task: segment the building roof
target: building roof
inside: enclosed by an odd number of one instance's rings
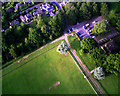
[[[119,48],[117,44],[114,40],[111,40],[105,44],[106,49],[111,53],[117,52]]]
[[[10,7],[5,11],[9,13],[10,12],[14,12],[15,8],[14,10],[14,7]]]
[[[12,20],[14,21],[10,22],[11,27],[12,26],[18,24],[20,22],[17,20]]]

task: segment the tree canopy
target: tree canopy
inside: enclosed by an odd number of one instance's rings
[[[102,22],[95,23],[94,28],[92,31],[94,35],[103,35],[108,32],[110,31],[109,26],[106,21],[100,21]]]
[[[97,45],[96,41],[92,38],[84,38],[81,42],[81,46],[84,51],[84,52],[88,52],[93,49],[93,48],[97,46]]]

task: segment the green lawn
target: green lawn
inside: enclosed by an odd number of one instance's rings
[[[106,94],[117,94],[118,92],[118,77],[112,74],[110,75],[105,77],[105,79],[103,80],[98,81],[98,83],[104,91]],[[89,70],[90,71],[95,68],[95,64],[89,61],[89,57],[88,54],[84,54],[84,52],[82,55],[80,51],[81,47],[79,43],[79,47],[78,44],[78,42],[81,43],[77,40],[73,40],[77,37],[73,36],[75,37],[71,36],[69,36],[68,39],[70,43],[72,48],[74,49],[78,49],[76,51],[76,53],[79,57],[83,63],[83,64],[87,65],[86,66]],[[74,41],[74,45],[73,43]],[[76,47],[75,46],[76,43]],[[76,48],[77,46],[78,48]],[[93,61],[94,63],[94,60]]]
[[[82,74],[74,63],[69,54],[67,56],[59,54],[60,53],[56,52],[57,47],[53,48],[55,49],[52,49],[46,53],[45,53],[29,62],[30,63],[26,64],[20,68],[10,73],[3,77],[3,82],[2,80],[3,86],[3,90],[2,88],[3,94],[18,94],[16,93],[23,94],[62,94],[94,94],[94,92],[88,83],[84,78]],[[31,58],[40,53],[40,51],[38,51],[29,57],[27,58]],[[60,81],[60,85],[59,85],[56,87],[52,87],[57,81]],[[10,67],[5,70],[12,68]],[[49,87],[51,87],[51,88],[49,91]],[[43,51],[45,50],[44,48]],[[57,41],[56,43],[58,43]]]
[[[14,66],[9,66],[9,68],[4,69],[2,72],[2,74],[6,74],[7,73],[13,69],[14,69],[19,66],[23,64],[29,60],[35,57],[49,49],[59,44],[61,41],[59,41],[54,43],[53,43],[49,45],[48,46],[43,48],[44,49],[39,50],[38,48],[37,52],[33,52],[32,55],[29,55],[29,58],[24,59],[24,58],[19,59],[20,61],[20,63],[17,62],[18,60],[15,62],[14,61]],[[1,72],[1,71],[0,70],[0,72]],[[0,74],[0,76],[1,76],[1,75]]]

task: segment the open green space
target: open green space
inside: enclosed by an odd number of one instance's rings
[[[109,74],[111,75],[106,76],[104,80],[100,80],[98,81],[97,79],[97,81],[100,86],[104,91],[106,94],[118,94],[118,77],[113,74]],[[70,44],[73,49],[76,49],[76,53],[79,57],[83,63],[83,64],[87,65],[86,66],[89,70],[90,71],[94,69],[95,68],[95,64],[91,62],[94,62],[94,59],[93,61],[89,61],[89,57],[87,53],[82,53],[82,55],[80,50],[81,48],[79,43],[79,47],[78,45],[78,41],[80,43],[77,39],[74,39],[77,37],[73,36],[69,36],[68,39]],[[74,45],[73,43],[74,41]],[[78,48],[76,48],[77,46]],[[76,47],[75,46],[76,44]]]
[[[13,63],[11,67],[11,65],[9,66],[7,66],[9,67],[2,70],[2,75],[3,75],[14,69],[28,61],[33,58],[34,58],[39,55],[53,47],[59,44],[62,40],[61,40],[59,41],[58,41],[54,43],[50,44],[42,49],[41,50],[37,49],[39,50],[35,50],[37,51],[30,54],[29,53],[29,57],[24,59],[25,58],[22,58]],[[20,61],[19,63],[17,62]],[[0,72],[1,74],[1,70]],[[27,55],[26,54],[26,56],[27,56]]]
[[[74,63],[69,54],[65,55],[62,55],[57,52],[56,53],[57,47],[56,47],[34,59],[20,68],[10,73],[3,77],[2,84],[3,82],[3,90],[2,88],[3,94],[18,94],[16,93],[23,94],[95,94],[94,92],[88,83],[84,78],[82,74]],[[31,58],[40,53],[40,51],[36,51],[33,55],[29,55],[32,56],[27,58]],[[58,80],[60,83],[61,84],[53,88],[53,86]],[[42,51],[46,50],[49,46],[46,48],[45,46],[45,49],[41,50]],[[7,68],[8,69],[11,67]],[[58,43],[57,41],[56,43]]]

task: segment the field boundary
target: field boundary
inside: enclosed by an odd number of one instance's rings
[[[75,64],[81,72],[83,75],[84,77],[85,75],[78,65],[76,61],[74,59],[72,55],[71,54],[73,53],[68,52],[71,57],[73,60]],[[91,84],[87,78],[85,78],[86,80],[89,84],[95,93],[96,94],[97,94],[97,96],[99,95],[97,93]]]
[[[26,62],[17,67],[6,73],[1,76],[0,77],[1,79],[4,75],[5,76],[10,73],[16,70],[29,62],[38,57],[52,49],[58,46],[60,44],[57,44],[57,45],[49,49],[38,55],[32,58]]]

